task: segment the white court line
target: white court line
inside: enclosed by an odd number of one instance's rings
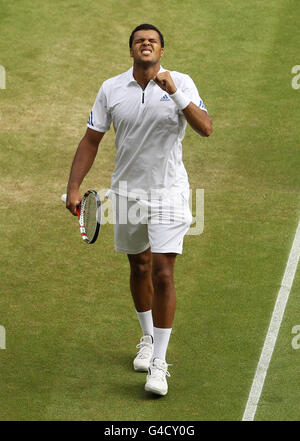
[[[298,264],[300,253],[300,221],[299,221],[285,271],[272,315],[268,331],[260,357],[246,406],[242,420],[243,421],[253,421],[264,383],[265,379],[277,338],[288,299]]]

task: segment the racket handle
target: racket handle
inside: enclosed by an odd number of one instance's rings
[[[66,203],[67,198],[67,194],[62,194],[61,199],[62,202],[65,203]],[[80,217],[80,204],[76,209],[76,212],[79,219]]]

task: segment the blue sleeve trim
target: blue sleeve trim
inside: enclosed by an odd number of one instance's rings
[[[93,113],[91,110],[89,118],[87,123],[92,126],[94,126],[93,121]]]
[[[202,110],[208,111],[207,110],[207,109],[202,100],[203,99],[200,99],[200,103],[198,107]]]

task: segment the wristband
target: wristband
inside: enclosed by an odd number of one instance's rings
[[[180,110],[182,110],[186,108],[190,103],[191,101],[186,94],[184,94],[180,89],[176,89],[178,90],[173,94],[168,96],[170,96],[170,97],[174,102]]]

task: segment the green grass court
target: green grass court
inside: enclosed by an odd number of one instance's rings
[[[0,324],[6,329],[6,350],[0,350],[0,420],[180,420],[241,420],[299,219],[300,157],[299,149],[300,91],[292,88],[292,66],[300,64],[299,2],[280,0],[267,1],[215,0],[208,2],[193,0],[153,0],[148,6],[135,0],[78,1],[2,1],[0,5],[0,64],[6,69],[6,89],[0,89],[1,237],[1,271]],[[194,80],[213,120],[214,132],[209,139],[201,138],[188,127],[184,144],[184,160],[192,189],[205,189],[205,222],[203,235],[186,237],[183,256],[178,257],[176,267],[177,310],[167,358],[170,364],[169,394],[164,399],[153,399],[144,392],[144,375],[133,372],[132,365],[140,332],[129,290],[127,257],[114,252],[112,225],[104,225],[98,243],[89,247],[80,240],[75,219],[63,207],[59,197],[65,190],[73,154],[84,132],[91,107],[102,81],[129,69],[133,60],[129,57],[128,38],[133,28],[143,22],[154,23],[164,34],[166,46],[162,65],[168,69],[188,73]],[[292,348],[292,328],[300,323],[300,273],[298,267],[256,414],[255,420],[299,420],[299,369],[300,351]],[[83,184],[83,188],[108,188],[114,160],[114,134],[112,129],[104,137],[94,166]]]

